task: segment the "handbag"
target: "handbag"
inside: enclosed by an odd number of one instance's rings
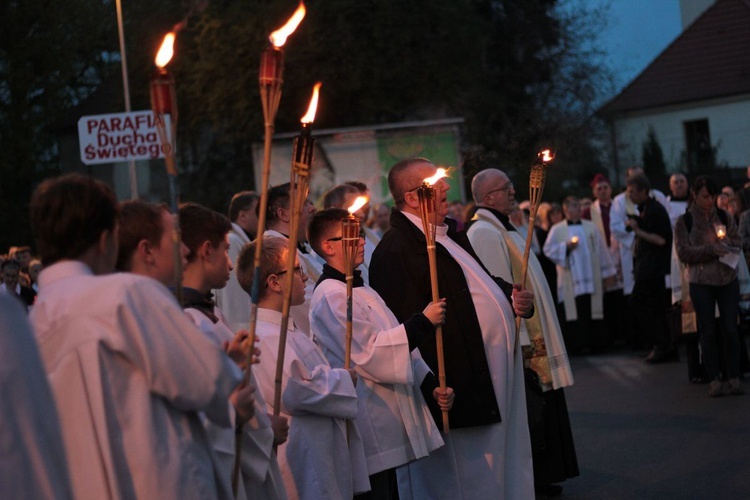
[[[695,311],[693,307],[692,301],[688,299],[689,300],[683,300],[681,306],[681,335],[698,334],[697,320]]]

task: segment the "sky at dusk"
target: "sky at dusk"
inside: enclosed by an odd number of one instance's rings
[[[602,32],[599,43],[609,54],[608,63],[616,76],[617,88],[618,92],[633,80],[673,41],[678,37],[682,30],[679,0],[584,0],[586,4],[594,7],[609,4],[610,25]]]

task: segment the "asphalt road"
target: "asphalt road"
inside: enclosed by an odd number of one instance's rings
[[[713,399],[707,396],[708,385],[689,384],[683,351],[680,363],[648,365],[642,361],[643,356],[624,350],[614,354],[577,357],[571,359],[575,383],[566,393],[581,475],[564,483],[563,499],[750,499],[750,380],[743,380],[747,394],[743,396],[729,396]]]

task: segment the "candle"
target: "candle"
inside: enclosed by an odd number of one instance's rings
[[[726,226],[723,224],[715,224],[715,230],[717,237],[721,240],[723,240],[726,236]]]
[[[579,240],[580,239],[576,236],[574,236],[571,238],[571,242],[575,244],[577,244]]]

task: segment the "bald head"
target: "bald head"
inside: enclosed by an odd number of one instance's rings
[[[687,179],[685,175],[681,173],[674,173],[670,178],[669,184],[671,193],[673,197],[678,198],[685,198],[688,194],[688,190],[689,188]]]
[[[500,170],[496,169],[487,169],[476,174],[472,181],[471,189],[474,200],[478,207],[487,207],[492,208],[506,215],[510,214],[515,204],[515,193],[514,188],[510,180],[506,174]]]
[[[434,176],[437,171],[437,167],[427,159],[421,158],[415,158],[399,161],[391,169],[388,176],[389,189],[397,209],[414,214],[419,214],[419,204],[416,191],[422,184],[424,179]],[[444,218],[448,214],[447,192],[450,188],[449,184],[442,178],[434,186],[437,190],[437,211],[440,218]]]

